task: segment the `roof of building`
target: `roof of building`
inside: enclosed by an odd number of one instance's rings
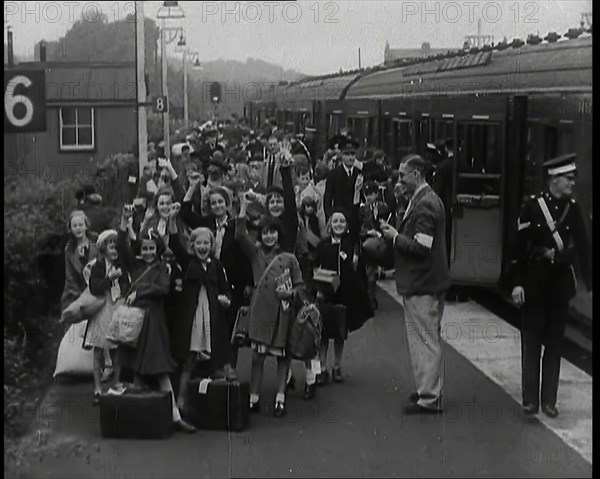
[[[35,70],[40,69],[45,69],[45,94],[47,102],[104,102],[108,101],[125,102],[136,102],[136,84],[135,63],[131,62],[41,62],[37,61],[16,64],[13,69]]]

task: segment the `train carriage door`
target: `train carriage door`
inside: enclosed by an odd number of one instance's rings
[[[431,132],[430,121],[429,117],[423,117],[416,120],[416,142],[415,146],[417,154],[421,155],[425,155],[427,151],[427,143],[432,141],[431,136]]]
[[[391,160],[391,166],[396,170],[398,170],[401,159],[413,151],[413,144],[412,140],[413,134],[413,124],[411,119],[400,117],[395,117],[393,120],[393,142],[394,148]]]
[[[452,279],[458,283],[496,284],[500,278],[502,266],[502,199],[504,192],[503,178],[504,168],[503,161],[504,155],[502,142],[503,134],[503,123],[459,121],[457,126],[458,146],[455,156],[455,198],[452,209],[452,241],[450,254]]]

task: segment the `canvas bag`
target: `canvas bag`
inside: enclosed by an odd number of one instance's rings
[[[107,339],[118,345],[136,348],[137,344],[143,325],[146,312],[145,309],[126,305],[122,302],[116,306],[112,315],[107,334]],[[141,279],[159,263],[156,263],[144,271],[131,286],[128,292],[125,296],[129,296]]]
[[[87,321],[85,320],[76,324],[72,324],[63,337],[58,350],[56,365],[53,377],[55,378],[60,375],[69,376],[91,376],[93,372],[93,349],[86,350],[82,348],[82,337],[87,326]]]
[[[64,322],[70,324],[76,324],[93,317],[101,310],[105,303],[105,297],[98,297],[91,294],[88,286],[74,302],[72,303],[62,312],[60,322]]]

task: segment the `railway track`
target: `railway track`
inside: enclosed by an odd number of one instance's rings
[[[567,322],[562,350],[562,357],[593,377],[592,330],[591,320],[587,320],[572,312]],[[478,303],[516,328],[521,330],[521,313],[519,308],[512,302],[510,298],[500,293],[482,288],[474,287],[460,288],[461,299],[468,298]]]

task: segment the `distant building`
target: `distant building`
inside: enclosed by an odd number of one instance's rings
[[[4,161],[31,173],[51,166],[63,176],[84,169],[90,162],[103,160],[116,153],[137,152],[136,82],[135,64],[131,62],[114,63],[66,62],[36,62],[16,63],[12,68],[5,66],[5,72],[13,70],[24,71],[45,70],[45,96],[46,130],[39,132],[4,133]]]
[[[456,47],[436,48],[432,48],[428,42],[423,43],[420,48],[390,48],[389,42],[386,42],[384,53],[384,65],[400,59],[411,59],[424,58],[430,56],[447,53],[449,51],[454,51],[458,49]]]

